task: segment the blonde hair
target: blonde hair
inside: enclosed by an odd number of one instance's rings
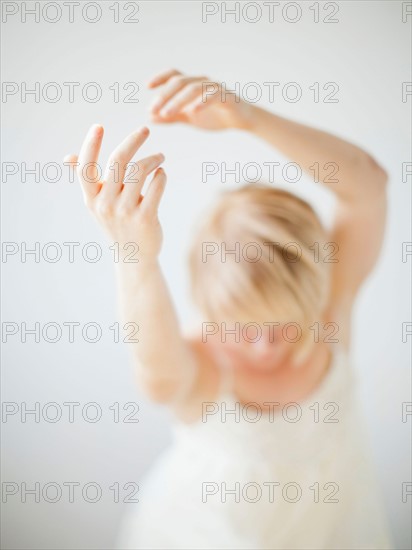
[[[324,262],[326,231],[313,209],[307,202],[284,190],[261,184],[250,184],[237,189],[224,192],[199,227],[191,246],[189,257],[192,297],[200,312],[208,318],[203,321],[221,322],[228,321],[261,322],[297,323],[302,328],[302,336],[296,344],[296,356],[302,361],[312,347],[313,335],[309,328],[313,323],[321,321],[321,316],[327,301],[329,288],[329,264]]]

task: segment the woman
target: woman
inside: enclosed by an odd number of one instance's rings
[[[351,313],[359,288],[376,263],[384,236],[387,174],[364,150],[327,133],[287,120],[231,95],[223,95],[221,86],[202,77],[192,78],[173,70],[157,75],[148,86],[160,90],[151,108],[154,123],[184,122],[207,130],[241,129],[263,139],[310,173],[315,162],[321,169],[332,162],[338,177],[324,179],[323,184],[336,194],[337,204],[332,230],[325,230],[311,206],[291,193],[266,185],[249,185],[224,193],[198,228],[190,254],[192,292],[203,318],[202,331],[191,338],[183,338],[158,259],[163,235],[156,213],[167,181],[161,153],[138,161],[137,176],[124,183],[126,167],[149,134],[145,127],[128,136],[112,154],[103,181],[99,181],[96,165],[104,129],[95,125],[86,137],[78,159],[78,172],[86,204],[124,255],[131,253],[126,243],[137,242],[139,263],[120,261],[116,265],[123,319],[139,324],[139,343],[132,345],[138,383],[154,401],[169,405],[176,417],[175,441],[169,450],[160,458],[141,487],[138,504],[122,534],[120,548],[343,549],[390,548],[389,538],[361,431],[348,355],[350,347]],[[146,177],[155,172],[143,198],[141,193]],[[253,258],[242,252],[252,243],[257,253]]]

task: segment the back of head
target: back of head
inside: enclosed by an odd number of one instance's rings
[[[237,189],[224,192],[199,227],[192,244],[189,258],[193,299],[206,321],[218,322],[263,322],[296,323],[302,328],[302,334],[297,346],[307,347],[311,324],[320,320],[328,297],[329,266],[324,260],[324,245],[327,239],[326,232],[314,210],[307,202],[284,190],[261,184],[250,184]]]

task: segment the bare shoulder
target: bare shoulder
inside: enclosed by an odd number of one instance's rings
[[[201,417],[202,405],[207,401],[211,401],[216,398],[220,382],[220,373],[219,368],[214,361],[208,344],[203,342],[200,337],[194,336],[189,336],[185,338],[185,342],[190,351],[194,361],[195,370],[193,380],[189,391],[185,398],[175,409],[177,415],[183,422],[191,422]]]
[[[351,334],[352,322],[351,324],[352,315],[353,301],[349,299],[346,303],[344,302],[337,307],[332,304],[326,308],[323,317],[324,341],[326,342],[337,341],[347,351],[349,351],[351,339]]]

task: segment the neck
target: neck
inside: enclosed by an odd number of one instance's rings
[[[306,396],[316,388],[328,371],[332,361],[332,352],[327,344],[318,344],[313,352],[305,362],[298,368],[290,361],[286,361],[275,368],[265,370],[257,368],[257,364],[245,366],[233,365],[234,392],[241,402],[258,401],[270,401],[274,396],[280,402],[298,401]]]

